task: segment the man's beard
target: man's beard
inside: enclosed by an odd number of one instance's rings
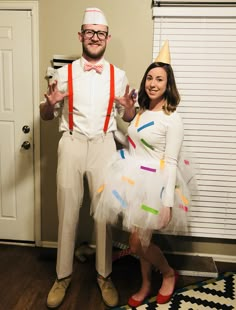
[[[83,54],[92,59],[97,60],[95,59],[100,59],[104,54],[105,53],[106,45],[99,51],[101,52],[95,53],[91,53],[86,46],[83,45]]]

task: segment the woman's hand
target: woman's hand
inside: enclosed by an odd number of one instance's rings
[[[56,80],[51,83],[50,83],[48,88],[48,92],[45,94],[44,95],[46,99],[48,104],[52,106],[53,106],[58,102],[62,101],[68,94],[67,92],[65,93],[59,91],[57,85],[57,80]]]
[[[165,228],[169,223],[171,219],[172,215],[172,208],[170,207],[161,207],[158,218],[159,223],[159,227],[157,228],[161,229]]]

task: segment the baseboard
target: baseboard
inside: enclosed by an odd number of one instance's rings
[[[41,241],[41,247],[48,248],[57,248],[57,242],[45,241]]]
[[[209,262],[209,267],[211,264],[211,270],[189,270],[180,268],[179,271],[180,275],[193,276],[213,277],[217,276],[217,270],[218,269],[214,270],[214,262],[219,262],[236,263],[236,256],[228,255],[224,255],[208,253],[204,253],[182,252],[166,252],[164,253],[168,255],[190,256],[194,258],[192,259],[196,259],[198,258],[202,260],[200,261],[204,261],[204,258],[208,260]],[[40,246],[47,248],[57,248],[57,242],[46,241],[42,241]],[[126,248],[127,248],[127,246],[123,244],[115,242],[114,245],[122,249],[122,250]]]
[[[4,241],[6,240],[2,240],[1,239],[0,244],[7,245],[13,245],[22,246],[35,247],[35,243],[34,242],[30,242],[14,241],[8,240]]]
[[[210,257],[216,262],[236,263],[236,256],[230,255],[226,255],[207,253],[200,253],[194,252],[196,253],[190,252],[180,252],[176,251],[172,252],[168,251],[165,251],[165,254],[179,255],[190,256]],[[22,242],[6,241],[0,241],[0,244],[14,245],[25,246],[33,247],[36,245],[34,244],[26,243]],[[41,247],[48,248],[57,248],[57,242],[47,241],[41,241]],[[127,248],[127,246],[122,244],[121,250]],[[115,247],[117,245],[116,241],[115,243]],[[117,243],[120,245],[121,245],[121,243]]]
[[[230,255],[224,255],[218,254],[206,253],[188,252],[181,252],[175,251],[171,252],[169,251],[165,251],[166,254],[170,254],[192,256],[210,257],[212,257],[215,262],[221,262],[236,263],[236,256]]]
[[[173,268],[178,271],[180,275],[188,276],[207,277],[217,277],[218,275],[218,270],[214,260],[211,256],[188,255],[180,254],[175,254],[171,253],[167,254],[165,253],[166,256],[168,261]]]

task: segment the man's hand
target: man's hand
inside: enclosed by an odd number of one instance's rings
[[[137,94],[135,93],[135,89],[132,89],[130,93],[129,90],[129,85],[126,86],[125,95],[124,93],[123,97],[115,97],[115,102],[125,107],[125,109],[131,109],[133,108],[136,101]]]
[[[48,88],[48,92],[44,94],[46,101],[41,103],[40,106],[40,114],[42,119],[45,120],[52,120],[54,117],[54,108],[55,104],[62,101],[68,94],[67,92],[64,93],[58,90],[57,84],[57,80],[56,80],[49,84]]]
[[[115,102],[118,104],[122,105],[125,109],[124,115],[123,118],[124,121],[130,121],[135,117],[136,113],[135,106],[134,106],[136,101],[137,95],[135,91],[135,89],[132,89],[130,93],[129,89],[129,85],[127,85],[126,88],[125,93],[123,97],[115,97]]]
[[[58,90],[57,81],[58,80],[56,80],[51,83],[50,83],[48,88],[48,92],[44,94],[44,95],[46,99],[48,104],[52,106],[53,106],[58,102],[62,101],[64,98],[68,96],[68,93],[63,93]]]

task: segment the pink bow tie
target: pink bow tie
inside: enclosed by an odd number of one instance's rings
[[[102,73],[103,69],[103,64],[94,65],[88,62],[87,61],[84,65],[84,71],[89,71],[93,69],[98,73]]]

